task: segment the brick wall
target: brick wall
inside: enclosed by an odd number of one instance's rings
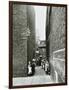
[[[28,38],[28,51],[27,49],[28,55],[28,61],[32,61],[32,59],[33,59],[35,55],[34,56],[35,50],[35,12],[33,7],[32,6],[28,6],[27,9],[27,13],[28,17],[27,15],[28,22],[28,26],[30,30],[30,32],[31,32],[29,37]]]
[[[52,52],[60,49],[65,48],[65,8],[61,7],[52,7],[51,13],[50,26],[50,37],[49,35],[50,39],[50,52]]]
[[[56,80],[55,77],[56,79],[55,72],[56,70],[57,72],[58,78],[58,82],[64,82],[65,74],[65,50],[61,52],[59,52],[55,54],[55,58],[56,58],[58,59],[53,59],[54,56],[53,53],[54,52],[58,50],[66,49],[65,48],[65,32],[66,34],[65,27],[65,7],[48,7],[47,10],[47,18],[48,16],[47,21],[48,21],[46,27],[46,36],[47,34],[46,39],[46,43],[47,49],[46,50],[47,54],[47,58],[50,62],[51,74],[53,79]],[[60,77],[62,80],[59,80]],[[60,60],[61,59],[63,60]]]
[[[35,15],[34,10],[31,6],[25,5],[14,4],[13,7],[13,77],[20,77],[27,76],[27,62],[30,60],[32,60],[35,47]]]
[[[27,31],[27,12],[26,7],[27,6],[23,5],[14,4],[13,7],[13,77],[18,77],[27,76],[27,39],[26,35]]]

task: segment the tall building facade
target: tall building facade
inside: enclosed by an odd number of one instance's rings
[[[28,48],[27,49],[28,55],[27,58],[28,56],[28,61],[32,61],[33,57],[34,59],[35,53],[35,12],[33,7],[31,6],[27,6],[27,14],[28,26],[30,30],[30,36],[28,38],[28,43],[27,44]]]
[[[13,77],[22,77],[27,76],[27,66],[28,58],[29,54],[28,56],[29,53],[30,55],[31,56],[32,56],[32,52],[30,50],[28,46],[28,42],[29,43],[29,46],[30,46],[31,46],[31,49],[33,49],[35,45],[34,46],[35,43],[32,45],[33,41],[31,39],[33,38],[33,40],[35,39],[35,35],[32,34],[34,34],[33,31],[34,30],[35,32],[35,29],[33,29],[34,26],[31,24],[36,21],[34,20],[33,22],[31,19],[28,13],[29,13],[30,9],[29,12],[27,7],[31,8],[30,7],[30,6],[25,5],[13,4]],[[31,14],[35,12],[33,10],[32,13],[29,14],[34,18],[36,17]],[[30,27],[30,23],[32,28],[32,30]],[[30,56],[29,59],[30,61],[31,59],[31,58]],[[30,44],[29,42],[30,41],[31,41]],[[32,35],[32,38],[31,37]]]
[[[65,11],[65,7],[57,7],[51,6],[49,7],[48,5],[47,9],[47,13],[46,28],[46,54],[47,60],[48,60],[50,64],[51,74],[53,79],[57,81],[55,82],[64,82],[65,80],[65,37],[66,31],[65,26],[66,28],[65,17],[66,19],[65,15],[66,15]]]

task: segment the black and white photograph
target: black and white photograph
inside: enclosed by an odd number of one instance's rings
[[[14,2],[10,1],[9,4],[9,84],[12,84],[8,86],[10,87],[27,86],[40,86],[44,85],[48,86],[53,85],[63,85],[67,84],[67,6],[62,4],[47,4],[23,2]]]

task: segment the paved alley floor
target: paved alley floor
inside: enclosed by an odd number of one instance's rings
[[[22,77],[17,78],[13,78],[13,86],[25,85],[29,85],[42,84],[49,84],[53,83],[53,81],[50,76],[51,75],[46,75],[44,70],[40,67],[36,67],[35,70],[35,75],[34,76]]]

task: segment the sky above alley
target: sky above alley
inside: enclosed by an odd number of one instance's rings
[[[36,34],[36,39],[43,40],[45,40],[46,36],[45,38],[45,31],[46,19],[46,6],[33,6],[35,10],[35,22]]]

